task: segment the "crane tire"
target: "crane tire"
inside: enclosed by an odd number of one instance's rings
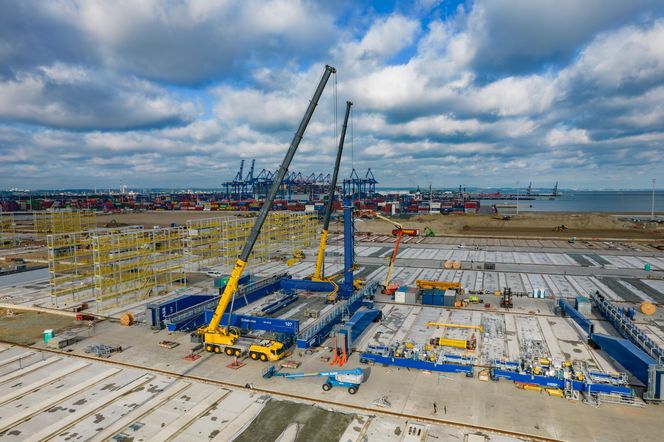
[[[357,391],[358,390],[357,387],[353,386],[349,387],[348,390],[349,394],[354,395]]]
[[[322,389],[325,391],[329,391],[332,387],[333,386],[329,383],[327,382],[322,385]]]

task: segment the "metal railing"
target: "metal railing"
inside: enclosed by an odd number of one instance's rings
[[[603,296],[595,294],[591,294],[591,298],[600,311],[614,326],[623,336],[629,339],[649,355],[661,364],[664,363],[664,350],[660,347],[651,339],[621,310],[606,300]]]

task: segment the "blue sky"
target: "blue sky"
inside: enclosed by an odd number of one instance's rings
[[[326,63],[336,66],[339,74],[328,85],[291,168],[306,173],[331,171],[336,147],[335,108],[341,121],[345,100],[354,101],[352,139],[347,138],[342,177],[354,166],[362,173],[370,166],[382,186],[512,186],[518,181],[548,188],[557,180],[566,188],[649,188],[651,177],[664,185],[664,1],[524,0],[341,2],[308,1],[98,0],[8,0],[0,3],[0,188],[118,187],[121,182],[133,187],[216,187],[234,175],[241,159],[257,158],[257,170],[277,168]]]

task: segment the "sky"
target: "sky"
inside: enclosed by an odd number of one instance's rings
[[[0,189],[117,188],[123,183],[130,187],[216,188],[236,174],[241,159],[256,159],[256,172],[278,168],[327,63],[337,68],[337,74],[330,79],[290,169],[308,174],[331,173],[347,99],[353,102],[351,122],[346,139],[341,176],[348,177],[353,166],[363,176],[370,167],[381,186],[496,187],[517,185],[550,188],[558,180],[562,188],[650,188],[653,177],[664,188],[664,0],[523,0],[415,1],[199,0],[0,0]]]

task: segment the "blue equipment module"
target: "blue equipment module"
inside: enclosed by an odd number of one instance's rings
[[[214,297],[207,301],[202,302],[167,316],[164,321],[169,331],[190,331],[206,324],[204,314],[205,310],[214,310],[219,302],[220,295]],[[291,277],[286,274],[277,275],[254,282],[238,289],[235,295],[232,304],[234,309],[238,309],[280,289],[282,279]]]
[[[321,344],[328,336],[336,324],[338,324],[346,313],[351,314],[355,313],[362,305],[365,297],[369,298],[374,295],[378,288],[377,282],[370,282],[361,290],[355,293],[348,299],[338,302],[331,310],[327,312],[299,333],[297,339],[297,348],[307,348]]]

